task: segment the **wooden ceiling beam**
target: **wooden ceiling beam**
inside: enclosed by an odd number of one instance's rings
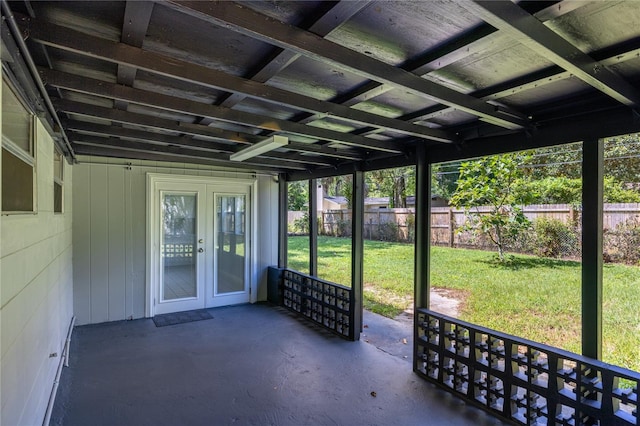
[[[138,104],[195,116],[203,116],[222,121],[254,127],[274,132],[285,133],[335,142],[351,146],[397,153],[406,149],[403,145],[393,141],[383,141],[317,127],[305,125],[278,119],[220,107],[190,100],[115,84],[43,68],[39,68],[42,80],[48,85],[91,95],[120,100]],[[205,129],[209,126],[191,124]]]
[[[640,104],[640,92],[633,86],[599,62],[595,60],[517,5],[509,0],[494,1],[474,0],[475,7],[469,7],[470,11],[476,13],[486,22],[515,38],[528,48],[558,65],[592,87],[628,106],[635,106]]]
[[[238,143],[250,143],[250,141],[238,136],[234,137],[234,133],[211,127],[181,122],[164,118],[156,117],[149,115],[120,110],[74,101],[62,99],[51,99],[57,111],[84,117],[101,119],[112,122],[126,124],[153,129],[199,136],[216,141],[233,141],[234,139]]]
[[[249,97],[304,111],[317,113],[353,123],[381,128],[408,135],[441,142],[453,142],[455,137],[444,131],[410,123],[362,111],[269,86],[253,81],[234,76],[223,72],[119,43],[91,36],[66,28],[45,22],[33,21],[28,31],[32,40],[53,47],[119,64],[124,64],[175,79],[202,86],[226,91],[242,93]]]
[[[311,25],[306,29],[322,37],[325,37],[341,26],[354,15],[372,2],[369,0],[341,0],[334,5]],[[300,54],[292,51],[276,47],[267,57],[269,58],[265,63],[261,65],[247,77],[254,81],[265,83],[300,57]],[[233,93],[217,104],[218,105],[231,108],[247,96],[240,93]]]
[[[414,58],[409,59],[398,67],[424,77],[430,73],[486,49],[484,39],[499,31],[491,25],[484,23],[467,32],[452,38]],[[359,103],[368,101],[391,90],[392,86],[383,84],[376,81],[369,81],[349,92],[334,97],[329,101],[349,106],[353,106]],[[554,19],[585,6],[585,1],[564,0],[561,7],[557,4],[539,9],[537,3],[528,3],[529,7],[536,7],[532,12],[534,16],[543,21]],[[438,105],[425,109],[408,113],[396,118],[406,121],[422,121],[434,117],[440,114],[429,115],[434,111],[450,111],[455,108],[444,105]],[[317,118],[311,114],[301,114],[295,121],[303,123],[309,123]],[[379,133],[378,128],[361,129],[356,134],[368,134]],[[480,96],[478,91],[469,94],[484,101],[496,99],[496,97],[486,97]],[[539,4],[546,6],[545,2]],[[422,112],[427,110],[427,114]]]
[[[190,148],[214,151],[232,152],[234,145],[227,143],[216,142],[208,140],[196,139],[186,136],[179,136],[143,130],[94,123],[70,119],[64,121],[65,128],[72,132],[107,137],[116,137],[157,144],[166,145],[170,144]]]
[[[153,10],[154,2],[148,1],[139,1],[127,0],[125,8],[121,38],[120,42],[141,48],[148,28],[151,16]],[[118,63],[117,78],[117,83],[133,87],[137,70],[136,68]],[[123,109],[127,109],[127,102],[117,101],[116,108]]]
[[[225,153],[218,153],[214,152],[169,145],[164,146],[115,138],[92,136],[81,134],[73,133],[70,135],[73,145],[87,145],[105,148],[107,147],[128,150],[166,155],[171,155],[177,157],[183,157],[188,159],[195,158],[204,158],[218,162],[219,164],[231,167],[240,163],[236,162],[231,163],[229,159],[229,154]],[[307,170],[306,166],[294,162],[253,157],[242,162],[244,164],[254,167],[262,167],[297,170]]]
[[[496,100],[530,90],[571,78],[573,74],[556,65],[551,66],[551,67],[493,86],[476,91],[471,94],[474,96],[486,100]],[[622,63],[636,58],[640,56],[640,41],[636,41],[632,43],[625,43],[621,46],[609,47],[601,51],[590,52],[590,56],[605,66],[610,66]],[[450,107],[439,105],[434,107],[428,108],[405,115],[397,118],[414,121],[421,120],[428,120],[452,110]],[[535,122],[535,116],[531,119]]]
[[[230,144],[219,143],[194,139],[189,137],[168,135],[145,131],[78,121],[76,120],[71,120],[65,123],[66,129],[72,132],[80,134],[104,137],[114,137],[164,146],[169,145],[201,150],[211,152],[218,152],[233,153],[238,151],[244,147]],[[300,155],[299,153],[271,151],[262,155],[261,157],[281,160],[285,160],[317,166],[321,166],[330,167],[336,165],[336,161],[328,161],[320,156],[316,156]]]
[[[510,129],[520,129],[528,126],[528,122],[518,117],[500,112],[493,105],[422,78],[414,74],[388,64],[324,39],[310,32],[299,29],[258,13],[246,7],[230,2],[169,1],[164,3],[182,12],[214,24],[280,47],[291,50],[323,63],[343,69],[369,79],[397,87],[433,101],[447,105],[477,116],[484,121]]]
[[[284,172],[284,169],[274,169],[266,166],[260,167],[250,164],[239,162],[230,165],[228,161],[222,161],[199,157],[191,157],[179,156],[164,152],[151,152],[143,150],[125,149],[106,146],[101,146],[71,143],[77,155],[97,156],[102,157],[121,158],[168,162],[177,163],[185,163],[200,164],[219,167],[226,167],[231,171],[235,169],[245,169],[253,171],[263,170],[270,172]]]
[[[186,136],[176,136],[155,132],[98,124],[75,120],[66,120],[64,124],[66,129],[77,132],[98,135],[119,137],[126,139],[139,140],[151,143],[173,144],[189,147],[232,152],[242,148],[230,144],[218,143]],[[290,142],[287,147],[290,151],[311,153],[316,156],[302,156],[306,162],[316,164],[321,162],[326,165],[333,163],[325,158],[340,160],[359,161],[364,159],[356,153],[332,148],[309,144]],[[241,136],[256,143],[263,139],[255,136],[255,140],[248,135]]]

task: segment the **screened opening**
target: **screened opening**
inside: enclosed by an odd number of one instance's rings
[[[604,139],[604,170],[603,249],[602,338],[602,355],[603,361],[640,372],[640,273],[640,134],[629,134],[620,136]]]
[[[430,308],[437,312],[506,333],[580,353],[581,349],[581,264],[582,144],[578,143],[509,154],[484,157],[468,161],[433,165],[432,191],[448,199],[448,205],[440,208],[433,203],[431,214],[431,289]]]
[[[318,211],[318,257],[317,261],[318,277],[332,282],[351,287],[352,264],[351,259],[352,242],[351,238],[352,222],[352,205],[353,183],[352,174],[333,177],[318,179],[319,188],[316,190],[321,191],[321,197],[322,207],[318,199],[318,209],[323,211]]]
[[[370,311],[390,318],[409,321],[413,314],[414,288],[415,194],[415,166],[372,171],[365,173],[364,240],[364,308]]]
[[[296,181],[287,183],[288,224],[287,229],[288,239],[287,248],[288,252],[287,255],[288,267],[308,275],[310,271],[310,244],[309,237],[310,227],[309,196],[309,181]]]

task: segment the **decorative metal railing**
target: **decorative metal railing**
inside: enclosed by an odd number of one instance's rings
[[[282,272],[281,288],[282,292],[282,305],[291,310],[311,320],[325,328],[349,340],[356,340],[357,336],[354,330],[354,310],[352,292],[350,288],[291,270],[285,268]]]
[[[517,424],[534,425],[640,425],[637,408],[640,373],[614,366],[559,349],[468,323],[424,309],[417,309],[416,317],[414,369],[417,374],[491,413]]]

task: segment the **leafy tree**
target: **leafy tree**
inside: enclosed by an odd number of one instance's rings
[[[613,176],[605,176],[604,181],[604,186],[603,190],[604,194],[604,203],[640,203],[640,192],[635,190],[625,188],[625,184],[618,180]]]
[[[625,184],[640,184],[640,133],[619,136],[605,139],[604,143],[605,159],[605,173],[608,175]]]
[[[366,174],[366,184],[368,196],[389,197],[389,207],[406,208],[406,201],[407,195],[415,194],[415,167],[400,167],[398,168],[386,169],[373,171]]]
[[[580,205],[582,198],[582,181],[578,178],[556,177],[548,177],[538,180],[534,180],[519,178],[514,183],[514,191],[516,198],[523,199],[527,199],[527,202],[533,204],[567,204]],[[605,176],[604,181],[604,203],[633,203],[640,202],[640,193],[631,189],[627,189],[623,183],[617,180],[612,176]]]
[[[582,175],[582,142],[536,149],[528,152],[529,158],[523,163],[523,167],[528,170],[533,179],[543,179],[549,177],[562,177],[579,179]],[[625,184],[640,184],[640,134],[636,133],[604,139],[605,175],[610,176]]]
[[[288,209],[291,211],[301,211],[307,209],[308,204],[309,200],[308,193],[308,189],[309,181],[296,181],[294,182],[289,182],[288,185],[287,197],[288,199]]]
[[[340,176],[335,176],[323,178],[318,181],[323,186],[323,193],[330,196],[344,196],[350,209],[351,205],[352,193],[353,182],[352,175],[342,175]]]
[[[524,204],[527,200],[517,199],[514,190],[514,184],[523,171],[519,166],[522,160],[521,156],[514,154],[486,157],[473,161],[465,162],[461,164],[457,188],[450,201],[453,206],[464,208],[468,219],[464,229],[477,233],[486,234],[497,248],[499,259],[504,260],[505,247],[508,242],[516,238],[520,232],[528,228],[530,223],[523,213],[519,205]],[[480,206],[486,206],[490,208],[489,212],[480,212]]]
[[[452,197],[456,190],[457,186],[457,181],[459,177],[460,161],[445,163],[440,163],[432,165],[432,179],[431,183],[432,187],[432,193],[436,194],[448,200]]]
[[[570,178],[563,176],[557,177],[547,177],[536,180],[521,178],[516,179],[513,185],[513,190],[516,197],[520,199],[526,198],[529,204],[570,204],[577,205],[581,204],[582,192],[582,181],[578,178]]]
[[[526,174],[533,180],[537,180],[544,179],[548,177],[563,178],[581,178],[582,170],[582,142],[535,149],[526,152],[527,156],[523,158],[522,167],[526,170]]]

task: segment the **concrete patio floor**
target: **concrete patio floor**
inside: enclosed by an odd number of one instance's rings
[[[325,425],[499,425],[504,423],[421,379],[412,372],[410,331],[400,323],[367,312],[364,319],[365,328],[360,342],[348,342],[319,329],[305,320],[296,318],[286,310],[266,304],[210,309],[214,319],[158,328],[148,319],[108,323],[75,328],[72,339],[70,367],[64,369],[50,424],[59,425]]]

